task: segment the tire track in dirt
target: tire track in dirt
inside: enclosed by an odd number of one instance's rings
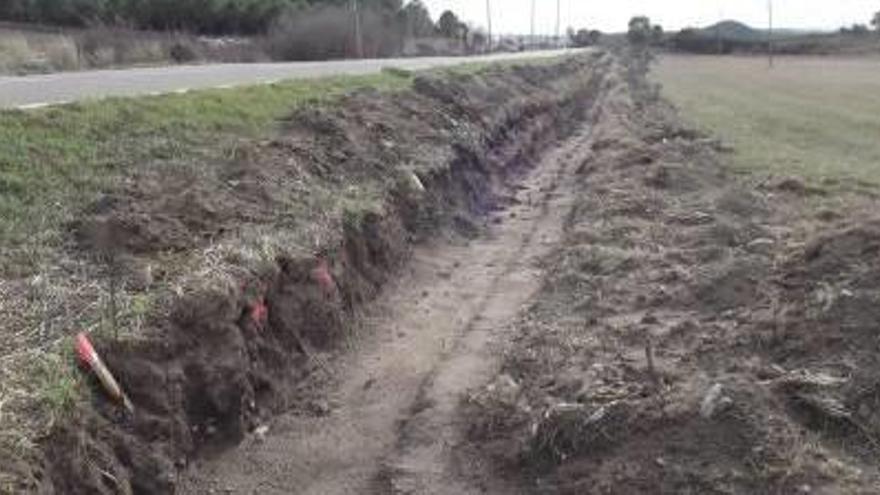
[[[390,493],[483,493],[477,484],[470,486],[457,466],[450,447],[459,442],[455,408],[462,394],[492,377],[501,359],[490,345],[506,328],[542,282],[537,262],[557,245],[572,201],[574,182],[569,176],[586,150],[589,130],[587,125],[549,152],[516,188],[511,207],[501,211],[487,234],[471,241],[436,240],[415,249],[408,273],[390,285],[366,317],[363,333],[335,372],[339,382],[327,393],[327,407],[315,415],[285,414],[271,422],[267,435],[249,437],[240,447],[194,465],[181,482],[180,493],[339,494]]]
[[[479,307],[455,346],[443,355],[434,369],[425,377],[411,415],[401,426],[398,450],[386,460],[381,493],[422,494],[513,493],[517,487],[504,485],[502,480],[485,478],[472,467],[462,468],[472,459],[460,459],[455,447],[464,441],[457,411],[459,402],[465,392],[484,384],[500,365],[500,355],[494,343],[505,338],[511,322],[539,287],[541,271],[535,264],[557,246],[562,234],[564,219],[572,207],[574,181],[568,180],[579,159],[583,157],[589,134],[587,126],[561,146],[550,152],[539,170],[525,182],[526,204],[511,210],[512,219],[501,228],[496,238],[487,242],[489,249],[496,249],[504,261],[504,269],[481,299]],[[542,197],[534,206],[527,197],[536,191]]]

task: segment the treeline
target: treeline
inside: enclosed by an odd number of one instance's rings
[[[668,39],[667,46],[676,51],[699,54],[717,54],[748,53],[766,51],[767,41],[756,36],[755,39],[736,39],[723,36],[716,36],[710,31],[706,31],[689,28],[685,28]]]
[[[304,11],[322,7],[345,9],[350,5],[348,0],[106,0],[0,0],[0,20],[80,27],[98,24],[130,27],[140,29],[171,31],[183,31],[205,34],[264,34],[280,16],[287,12]],[[387,18],[402,18],[405,14],[401,0],[359,0],[361,10],[376,12]]]

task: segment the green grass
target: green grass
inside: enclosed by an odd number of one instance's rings
[[[880,184],[880,64],[876,59],[780,58],[772,71],[764,58],[725,57],[666,56],[661,58],[655,70],[655,78],[663,84],[664,94],[678,106],[686,119],[722,138],[736,148],[733,164],[739,169],[781,175],[797,175],[810,182],[853,181],[875,185]]]
[[[302,104],[331,99],[360,88],[391,90],[409,87],[412,78],[410,74],[383,70],[381,74],[294,81],[270,85],[131,99],[117,99],[69,105],[32,111],[7,111],[0,113],[0,251],[5,253],[0,262],[0,275],[28,274],[45,258],[44,254],[63,243],[63,225],[117,178],[131,172],[136,167],[159,163],[209,162],[218,159],[236,139],[272,135],[278,121]]]

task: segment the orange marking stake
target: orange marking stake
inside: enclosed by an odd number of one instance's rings
[[[120,403],[131,413],[135,412],[132,404],[112,374],[103,362],[85,333],[79,333],[76,338],[76,351],[79,358],[83,364],[89,367],[99,380],[105,390],[111,398]]]
[[[264,299],[260,299],[252,305],[250,315],[253,322],[261,328],[265,325],[268,315],[268,307],[265,302]]]
[[[337,291],[337,287],[330,271],[329,265],[326,259],[321,258],[318,262],[318,266],[312,270],[311,274],[314,281],[317,283],[324,293],[325,297],[331,297],[336,295]]]

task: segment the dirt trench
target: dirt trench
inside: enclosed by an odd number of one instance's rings
[[[403,452],[421,443],[412,441],[420,421],[400,422],[435,403],[445,436],[454,393],[479,383],[465,380],[444,391],[455,349],[468,349],[466,362],[486,366],[465,377],[490,376],[491,360],[480,359],[489,322],[501,326],[538,285],[527,261],[551,248],[566,207],[552,189],[568,184],[559,178],[576,164],[583,133],[567,138],[594,114],[613,57],[597,52],[545,65],[494,68],[480,73],[416,78],[413,90],[391,95],[368,93],[350,96],[334,109],[305,110],[291,117],[280,137],[269,142],[243,143],[228,163],[193,180],[175,173],[138,175],[84,213],[82,221],[72,226],[81,250],[100,250],[101,236],[118,237],[128,264],[156,263],[160,283],[176,285],[178,275],[224,273],[220,284],[167,294],[170,304],[152,319],[147,333],[131,340],[96,339],[96,345],[136,406],[132,416],[105,400],[93,382],[93,399],[46,438],[44,468],[33,477],[44,480],[41,493],[197,493],[224,489],[211,476],[264,493],[273,488],[282,492],[346,493],[345,479],[379,490],[418,482],[420,469],[400,463]],[[217,250],[245,239],[276,235],[280,243],[300,242],[303,234],[313,243],[312,251],[287,249],[257,267],[240,264],[242,249],[220,259]],[[255,474],[253,460],[268,455],[261,477]],[[302,233],[298,223],[304,214],[317,227]],[[325,199],[339,197],[347,201],[344,212]],[[308,431],[313,442],[291,442]],[[165,258],[197,263],[169,265]],[[381,207],[360,207],[378,199]]]
[[[538,261],[555,247],[560,238],[564,218],[571,206],[571,176],[582,160],[589,124],[551,149],[525,178],[517,181],[505,202],[511,205],[492,214],[492,227],[472,240],[434,240],[416,249],[404,275],[387,287],[379,300],[369,308],[362,338],[351,344],[355,349],[338,370],[339,380],[318,403],[318,415],[286,414],[267,423],[265,433],[250,437],[242,447],[196,464],[181,485],[181,493],[350,494],[378,493],[439,494],[484,493],[485,486],[463,475],[448,446],[461,442],[457,408],[461,395],[489,378],[501,363],[491,342],[500,338],[541,281]]]

